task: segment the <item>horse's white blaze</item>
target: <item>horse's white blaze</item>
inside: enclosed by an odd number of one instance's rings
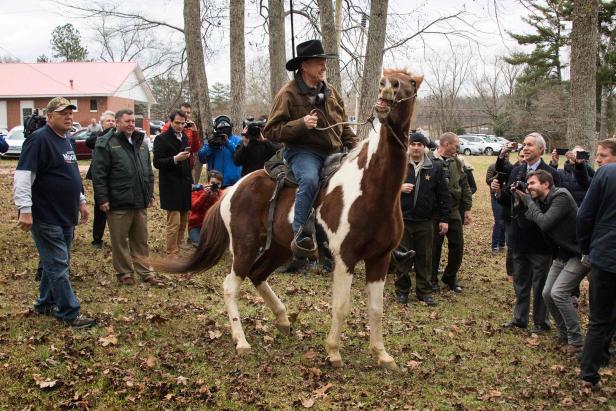
[[[226,277],[223,284],[224,298],[231,327],[232,335],[238,349],[248,349],[251,347],[246,340],[240,319],[238,304],[237,304],[242,278],[236,275],[233,269]]]
[[[266,280],[256,287],[259,294],[263,299],[266,305],[269,307],[276,317],[276,323],[282,325],[289,325],[289,321],[286,312],[286,308],[281,301],[273,291]]]

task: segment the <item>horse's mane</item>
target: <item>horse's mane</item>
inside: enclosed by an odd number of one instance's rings
[[[384,68],[383,71],[383,75],[387,76],[396,75],[401,75],[409,78],[409,79],[413,77],[414,75],[412,72],[405,68]]]

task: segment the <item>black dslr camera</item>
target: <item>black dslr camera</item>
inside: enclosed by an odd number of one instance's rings
[[[515,189],[520,191],[524,192],[527,190],[528,186],[529,185],[525,182],[520,180],[515,182]]]
[[[244,122],[244,128],[246,128],[246,132],[243,132],[242,135],[249,138],[251,140],[257,140],[261,134],[261,130],[266,126],[266,121],[261,119],[259,120],[255,120],[254,117],[248,117]]]
[[[208,137],[208,144],[213,148],[219,148],[224,145],[228,137],[227,134],[217,131],[214,134]]]
[[[39,114],[39,110],[35,109],[32,114],[24,118],[24,137],[27,138],[35,131],[40,128],[46,125],[47,121],[46,117]]]

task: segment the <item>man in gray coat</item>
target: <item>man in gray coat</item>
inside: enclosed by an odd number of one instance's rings
[[[527,220],[537,225],[552,249],[554,259],[550,268],[542,293],[543,298],[549,311],[556,323],[560,341],[565,344],[563,350],[571,354],[582,351],[583,339],[580,327],[578,314],[571,296],[589,270],[581,261],[581,251],[576,239],[576,231],[575,222],[577,211],[577,206],[575,200],[567,189],[555,187],[552,174],[544,170],[537,170],[527,174],[528,194],[516,189],[516,194],[526,207],[525,216]]]

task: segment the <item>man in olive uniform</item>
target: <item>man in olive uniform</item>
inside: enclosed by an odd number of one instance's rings
[[[448,186],[451,197],[451,211],[446,235],[448,242],[448,260],[441,280],[448,286],[450,290],[458,293],[462,292],[462,288],[457,282],[457,274],[462,262],[464,249],[463,232],[463,226],[471,223],[472,194],[464,168],[464,162],[455,156],[459,149],[460,145],[458,136],[451,132],[446,132],[440,138],[439,145],[432,155],[432,161],[441,166],[448,181]],[[438,261],[433,261],[432,281],[434,289],[438,286]],[[441,235],[435,235],[435,249],[445,236]],[[464,210],[463,217],[460,212],[460,208]]]

